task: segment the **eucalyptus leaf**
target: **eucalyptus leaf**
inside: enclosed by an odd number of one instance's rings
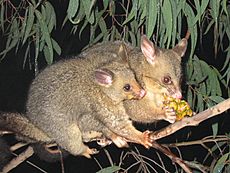
[[[12,37],[14,38],[10,38],[10,42],[8,47],[7,45],[7,48],[1,52],[0,51],[0,55],[3,55],[2,59],[3,58],[4,58],[7,53],[13,48],[14,48],[19,40],[18,37]]]
[[[136,38],[134,33],[130,31],[128,32],[131,39],[131,42],[132,46],[136,46],[137,42],[136,44]]]
[[[19,34],[18,22],[16,18],[14,18],[12,22],[12,25],[10,27],[10,35],[8,37],[6,45],[6,49],[1,52],[0,51],[0,55],[3,55],[2,59],[3,58],[4,58],[7,53],[15,47],[20,40],[19,39],[18,32]]]
[[[210,29],[214,23],[214,20],[211,20],[208,25],[204,33],[204,35],[208,33],[210,30]]]
[[[82,0],[81,2],[83,5],[84,10],[86,15],[86,18],[90,24],[93,24],[95,20],[94,12],[91,11],[92,2],[94,1],[91,2],[91,0]]]
[[[202,112],[204,109],[204,104],[203,95],[201,93],[197,93],[197,110],[198,112]]]
[[[85,20],[79,32],[79,39],[81,36],[83,31],[87,26],[89,24],[87,20]]]
[[[73,18],[69,19],[73,25],[79,24],[85,17],[85,13],[84,8],[83,8],[81,3],[79,3],[79,8],[78,6],[79,9],[75,16]]]
[[[24,20],[22,24],[21,35],[24,36],[25,35],[25,31],[27,24],[28,14],[28,10],[29,12],[28,8],[26,8]]]
[[[172,31],[171,36],[172,34],[172,46],[175,46],[176,39],[177,33],[177,23],[176,25],[177,21],[178,16],[176,16],[181,14],[177,14],[177,5],[176,1],[171,1],[172,11],[173,24]],[[180,30],[179,33],[180,35]]]
[[[123,25],[124,25],[131,21],[135,16],[136,10],[134,6],[131,10],[131,11],[126,19],[122,24]]]
[[[215,103],[219,103],[225,100],[224,98],[220,96],[216,96],[212,95],[213,96],[209,96],[209,99],[215,102]]]
[[[194,0],[195,4],[195,7],[197,8],[195,8],[197,12],[196,18],[195,16],[193,23],[194,21],[194,24],[198,23],[196,22],[201,20],[200,19],[202,14],[201,13],[201,8],[200,1],[198,0]],[[201,22],[199,22],[199,23],[200,23]]]
[[[172,35],[173,19],[172,9],[170,0],[164,0],[162,10],[164,21],[166,23],[164,23],[166,27],[167,45],[167,47],[168,49],[171,41]]]
[[[3,2],[1,4],[0,19],[0,22],[2,31],[4,32],[5,28],[4,30],[5,27],[4,26],[5,21],[4,20],[4,16],[5,8]]]
[[[105,168],[95,173],[112,173],[120,170],[121,168],[118,166],[112,166]]]
[[[103,0],[103,3],[104,9],[108,9],[107,8],[110,2],[110,0]]]
[[[187,100],[190,106],[191,104],[192,106],[193,94],[191,90],[189,86],[187,93]]]
[[[218,173],[222,172],[222,171],[224,167],[227,163],[226,162],[229,157],[230,153],[227,153],[223,155],[217,162],[213,170],[213,173]]]
[[[53,47],[57,54],[60,55],[61,53],[61,49],[58,43],[52,38],[51,40],[52,42]]]
[[[48,64],[52,64],[52,60],[53,61],[50,57],[51,57],[50,54],[50,53],[49,49],[47,45],[45,45],[43,51],[46,61]]]
[[[79,0],[70,0],[69,3],[67,11],[67,15],[70,21],[72,22],[72,18],[76,15],[77,12],[79,7],[79,2],[80,4]]]
[[[30,45],[28,44],[26,49],[23,63],[23,68],[25,68],[26,60],[29,59],[30,52],[29,54],[30,50]]]
[[[222,72],[230,63],[230,46],[229,46],[226,51],[227,51],[226,59],[223,66],[221,70]]]
[[[29,9],[28,18],[26,22],[25,34],[24,35],[22,43],[23,45],[27,39],[28,38],[32,28],[34,24],[34,18],[35,18],[34,14],[35,16],[34,11],[34,6],[30,5],[29,4]]]
[[[191,48],[190,57],[192,56],[195,50],[196,45],[197,41],[197,27],[194,23],[195,14],[194,13],[191,7],[190,7],[189,3],[186,2],[184,8],[184,12],[187,17],[188,28],[191,34]]]
[[[156,24],[157,14],[157,0],[151,0],[146,4],[147,6],[147,16],[146,14],[147,22],[147,36],[149,39],[152,35]]]
[[[35,47],[35,60],[34,58],[35,66],[35,71],[34,69],[36,75],[38,72],[38,58],[39,54],[40,42],[39,44],[41,35],[40,31],[40,28],[37,26],[35,29],[36,33],[35,42],[34,41]]]
[[[216,24],[218,21],[219,14],[220,0],[210,0],[211,14],[213,18],[215,21]]]
[[[51,31],[52,31],[55,26],[56,28],[56,15],[53,7],[50,2],[46,1],[45,3],[46,17],[46,24],[47,22],[49,32],[51,33]]]
[[[46,61],[49,65],[50,64],[53,62],[53,48],[51,40],[51,36],[50,36],[48,28],[43,18],[42,17],[41,13],[37,10],[35,10],[35,13],[37,18],[39,22],[41,27],[41,31],[44,37],[45,41],[47,45],[47,48],[45,45],[44,50],[45,51],[47,51],[48,49],[49,53],[49,58],[48,55],[46,52],[44,52],[44,55],[46,55]]]
[[[210,0],[202,0],[201,3],[200,13],[203,14],[205,11],[207,7]]]
[[[213,137],[215,138],[217,136],[218,132],[218,123],[215,123],[213,124],[212,125]]]

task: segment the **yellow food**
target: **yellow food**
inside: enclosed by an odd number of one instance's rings
[[[192,116],[193,114],[193,112],[190,107],[188,103],[184,100],[182,100],[166,96],[163,97],[165,97],[164,106],[167,107],[173,108],[176,113],[176,120],[180,120],[184,118],[186,116]]]

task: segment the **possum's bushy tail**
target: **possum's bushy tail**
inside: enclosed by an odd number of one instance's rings
[[[10,149],[10,146],[6,143],[7,142],[2,139],[4,138],[0,138],[0,172],[1,172],[4,166],[11,160],[12,156]]]
[[[34,151],[34,152],[40,159],[45,161],[48,162],[55,162],[59,161],[63,158],[67,157],[69,154],[68,152],[62,149],[58,148],[57,148],[53,150],[49,149],[45,147],[45,144],[36,143],[31,145],[33,147]]]

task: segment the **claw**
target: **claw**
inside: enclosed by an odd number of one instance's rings
[[[143,133],[143,137],[144,141],[143,139],[142,144],[143,145],[147,148],[148,148],[152,147],[152,143],[153,141],[150,137],[150,136],[152,133],[152,132],[148,130],[144,132]]]
[[[91,158],[91,155],[99,153],[99,151],[97,149],[93,148],[87,148],[85,152],[80,155],[84,156],[88,158]]]
[[[174,109],[170,107],[166,106],[168,107],[165,107],[165,116],[166,114],[165,120],[171,123],[174,123],[176,120],[176,113]]]
[[[97,139],[97,144],[101,146],[102,147],[104,147],[111,144],[112,142],[112,141],[106,138],[102,138],[98,140]]]

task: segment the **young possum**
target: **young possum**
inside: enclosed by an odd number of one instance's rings
[[[148,136],[148,132],[142,133],[134,128],[123,106],[123,101],[127,99],[140,99],[144,97],[145,92],[136,81],[132,70],[130,70],[128,64],[124,62],[127,54],[123,44],[118,51],[118,55],[123,60],[111,61],[107,63],[98,63],[96,58],[90,62],[85,59],[77,58],[59,62],[44,69],[35,79],[30,86],[27,103],[27,111],[25,115],[30,121],[64,149],[74,155],[83,155],[87,157],[95,153],[95,149],[90,149],[82,142],[82,134],[90,134],[91,131],[98,131],[118,145],[123,138],[133,142],[139,143],[147,147],[151,146],[151,142]]]

